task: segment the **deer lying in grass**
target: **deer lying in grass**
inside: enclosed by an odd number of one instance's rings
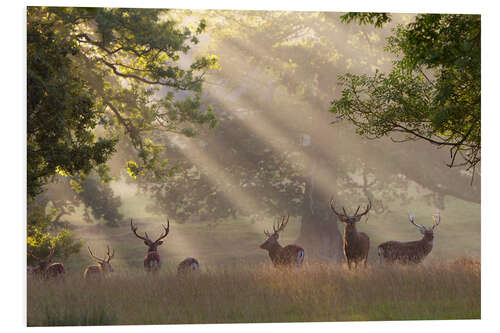
[[[267,250],[272,261],[275,266],[299,266],[302,264],[304,257],[304,250],[302,247],[295,245],[288,245],[283,247],[278,243],[279,233],[284,230],[284,229],[288,223],[289,215],[285,221],[284,215],[282,219],[277,225],[273,225],[273,234],[266,231],[263,231],[267,238],[265,242],[259,246],[265,250]]]
[[[423,236],[421,240],[408,242],[389,241],[383,243],[378,246],[378,252],[380,263],[392,263],[396,262],[404,264],[416,264],[421,262],[432,250],[434,242],[434,231],[440,222],[440,216],[439,213],[437,215],[433,215],[433,225],[430,229],[416,223],[413,216],[409,216],[409,219],[412,224],[417,227]]]
[[[167,220],[167,227],[163,225],[164,232],[157,240],[153,242],[149,237],[145,231],[145,238],[137,234],[137,227],[133,224],[131,218],[131,229],[135,235],[135,236],[144,241],[144,245],[148,246],[148,251],[145,257],[144,262],[144,267],[147,272],[151,272],[155,273],[158,272],[161,266],[161,261],[160,256],[158,251],[158,247],[163,243],[162,239],[163,239],[168,235],[169,231],[169,220]]]
[[[92,265],[87,267],[84,272],[84,278],[85,280],[105,278],[109,273],[113,272],[112,265],[111,267],[110,261],[114,256],[115,253],[114,248],[111,255],[109,246],[107,246],[107,251],[106,255],[104,259],[99,258],[94,255],[88,246],[88,251],[91,257],[95,259],[98,265]]]
[[[38,278],[42,279],[59,278],[63,278],[66,272],[63,263],[51,263],[51,259],[54,254],[55,248],[51,246],[49,255],[44,258],[37,257],[28,250],[29,255],[38,261],[37,265],[32,267],[28,267],[28,272]]]
[[[190,274],[199,271],[199,262],[194,258],[189,257],[191,258],[187,258],[181,262],[178,266],[178,272],[177,270],[178,275]]]
[[[330,202],[330,207],[332,211],[344,225],[343,250],[349,269],[351,268],[351,264],[353,264],[357,267],[358,263],[363,262],[365,267],[366,267],[370,244],[369,238],[365,233],[357,231],[355,223],[359,222],[362,216],[366,215],[371,210],[371,200],[363,213],[359,214],[360,205],[353,216],[348,216],[343,206],[343,214],[336,211],[334,206],[333,197]]]

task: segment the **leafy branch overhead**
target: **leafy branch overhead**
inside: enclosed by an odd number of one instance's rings
[[[27,24],[28,44],[28,191],[31,198],[38,193],[49,178],[57,172],[74,176],[86,174],[107,162],[114,152],[116,143],[126,134],[137,151],[137,163],[139,172],[150,172],[161,179],[167,172],[161,156],[162,146],[153,142],[155,132],[166,131],[189,135],[195,135],[194,127],[207,123],[213,128],[217,122],[211,109],[200,111],[200,96],[205,72],[217,66],[218,58],[210,54],[193,60],[187,53],[199,42],[198,35],[204,31],[206,23],[202,19],[194,30],[181,26],[167,14],[169,10],[98,8],[29,7]]]
[[[386,50],[394,54],[395,59],[391,73],[382,73],[378,71],[372,75],[361,75],[347,74],[339,76],[339,84],[343,90],[340,98],[333,100],[330,111],[340,119],[348,120],[354,125],[358,134],[368,138],[378,138],[389,135],[396,142],[412,140],[424,140],[439,147],[449,148],[450,156],[447,166],[463,166],[468,170],[473,170],[480,163],[481,141],[480,115],[481,110],[480,39],[480,15],[450,15],[422,14],[416,16],[414,22],[407,25],[399,25],[388,39]],[[347,22],[357,18],[363,23],[373,23],[374,17],[360,16],[367,14],[353,13],[343,16]]]

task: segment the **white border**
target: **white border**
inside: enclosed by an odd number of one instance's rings
[[[23,328],[25,324],[26,297],[24,272],[25,250],[24,245],[25,233],[26,161],[25,132],[26,116],[25,5],[136,7],[211,9],[317,10],[342,11],[384,11],[404,13],[430,12],[477,13],[482,14],[483,43],[482,47],[483,61],[483,103],[482,220],[482,320],[467,321],[367,322],[290,324],[186,325],[171,325],[156,328],[179,332],[202,330],[211,332],[232,331],[253,332],[257,330],[271,330],[282,329],[294,332],[306,330],[335,331],[406,332],[464,330],[492,331],[494,327],[499,327],[498,284],[500,280],[497,236],[500,232],[496,206],[498,202],[496,195],[500,185],[496,174],[499,164],[497,127],[500,122],[497,96],[499,72],[497,63],[499,22],[498,7],[491,1],[435,1],[425,0],[408,2],[402,1],[356,1],[340,2],[315,0],[301,1],[257,1],[239,2],[224,0],[196,1],[187,0],[161,1],[114,0],[110,1],[67,1],[29,1],[25,3],[8,2],[2,6],[2,73],[2,129],[3,157],[1,173],[4,183],[2,190],[2,220],[3,224],[1,284],[3,288],[1,308],[2,326],[7,329]],[[143,326],[116,326],[112,327],[93,327],[92,330],[131,331],[150,329]],[[58,328],[40,328],[35,330],[54,330]],[[70,328],[75,330],[88,328]]]

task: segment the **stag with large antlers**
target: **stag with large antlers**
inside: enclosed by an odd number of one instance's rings
[[[284,230],[284,229],[288,223],[289,217],[287,217],[285,222],[285,217],[283,216],[282,220],[275,226],[273,224],[273,233],[268,232],[264,230],[264,233],[267,238],[265,242],[259,246],[266,251],[267,250],[272,261],[275,266],[299,266],[302,264],[304,257],[304,250],[302,247],[295,245],[288,245],[283,247],[278,243],[279,233]]]
[[[110,261],[114,256],[115,253],[114,248],[111,254],[109,246],[107,246],[107,252],[105,258],[100,258],[94,255],[88,246],[88,251],[90,255],[99,265],[92,265],[87,267],[84,272],[84,279],[86,280],[95,279],[99,279],[103,278],[107,275],[113,271]]]
[[[39,278],[43,279],[54,278],[61,278],[65,276],[66,271],[62,263],[52,263],[51,259],[55,251],[55,247],[51,246],[49,255],[44,258],[41,258],[36,256],[28,250],[28,254],[38,261],[37,265],[32,267],[28,267],[28,272]]]
[[[378,252],[380,263],[394,263],[396,262],[404,264],[416,264],[421,262],[432,250],[434,242],[434,231],[440,222],[440,213],[433,215],[433,225],[430,229],[416,223],[414,217],[410,215],[409,218],[410,222],[417,228],[423,236],[420,240],[416,241],[406,242],[390,241],[383,243],[378,246]]]
[[[363,262],[365,267],[367,261],[370,244],[369,238],[365,233],[356,231],[356,223],[360,221],[361,217],[367,214],[370,210],[372,206],[370,201],[363,213],[358,214],[360,207],[359,205],[353,217],[348,215],[344,207],[342,206],[343,214],[336,211],[334,205],[333,197],[330,201],[330,207],[332,212],[337,216],[340,221],[344,223],[344,229],[343,248],[348,267],[350,270],[352,263],[357,267],[358,263]]]
[[[163,239],[168,235],[169,231],[169,221],[167,218],[167,228],[162,224],[164,230],[160,237],[155,241],[151,240],[146,232],[144,237],[137,234],[137,226],[134,225],[131,218],[131,229],[135,236],[144,241],[144,245],[148,246],[148,251],[145,257],[144,262],[144,267],[147,272],[154,272],[152,273],[158,272],[161,266],[161,262],[160,257],[158,250],[158,246],[163,245]]]

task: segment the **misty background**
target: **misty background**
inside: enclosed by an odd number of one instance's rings
[[[441,213],[441,223],[435,235],[435,244],[428,260],[480,255],[480,169],[474,175],[459,168],[448,168],[449,151],[418,141],[395,144],[390,138],[371,140],[361,138],[350,123],[339,121],[328,111],[332,100],[341,97],[337,77],[345,73],[370,74],[390,71],[393,57],[383,49],[393,27],[412,21],[412,14],[394,14],[392,21],[381,28],[340,22],[341,13],[260,11],[212,11],[176,10],[168,14],[189,26],[203,17],[207,22],[207,29],[200,37],[200,42],[180,62],[188,65],[197,55],[209,53],[218,56],[220,67],[206,74],[201,102],[203,107],[211,106],[218,122],[214,129],[200,128],[194,137],[153,129],[149,135],[154,142],[165,147],[164,155],[175,170],[167,180],[160,182],[148,175],[132,178],[125,167],[135,152],[127,137],[123,137],[108,165],[113,179],[108,185],[101,184],[96,175],[89,177],[81,192],[75,195],[68,179],[57,175],[37,199],[47,210],[57,208],[57,224],[70,230],[84,243],[76,261],[66,263],[69,269],[80,269],[82,261],[91,262],[86,250],[87,244],[102,255],[107,244],[116,249],[115,267],[141,267],[146,248],[132,233],[128,224],[132,217],[140,230],[154,236],[161,234],[161,223],[171,222],[170,233],[160,251],[167,268],[171,269],[186,256],[196,257],[204,267],[242,262],[257,263],[268,260],[267,253],[258,247],[264,240],[263,231],[270,229],[279,216],[290,214],[290,223],[280,237],[281,245],[296,243],[305,248],[306,260],[339,263],[344,262],[341,245],[343,226],[330,212],[328,203],[331,198],[350,213],[371,201],[374,205],[367,218],[363,218],[357,229],[369,235],[371,242],[369,262],[376,261],[376,245],[388,240],[406,241],[420,239],[420,232],[408,222],[408,214],[414,215],[417,223],[432,226],[432,214]],[[177,98],[185,97],[191,93],[175,92]],[[162,89],[157,93],[166,94],[170,90]]]

